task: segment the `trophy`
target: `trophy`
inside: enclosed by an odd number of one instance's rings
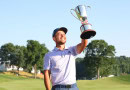
[[[87,16],[86,7],[85,5],[78,5],[75,9],[71,9],[72,12],[72,10],[76,13],[77,17],[75,16],[74,15],[71,11],[71,13],[74,17],[81,21],[81,25],[82,24],[80,28],[81,32],[82,33],[80,37],[83,39],[89,39],[95,36],[96,34],[96,30],[95,32],[92,28],[92,26],[89,22],[88,24]],[[88,7],[89,7],[89,6],[88,5]]]

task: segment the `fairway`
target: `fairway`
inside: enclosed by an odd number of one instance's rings
[[[78,80],[77,83],[80,90],[130,90],[130,75],[125,75],[127,76],[123,76],[111,78],[106,78],[98,80]],[[0,74],[0,90],[45,90],[44,83],[42,79],[32,79],[20,77],[15,76],[7,75]]]
[[[78,86],[80,90],[130,90],[130,76],[122,76],[124,77],[120,76],[122,77],[107,78],[98,80],[79,80],[78,82]]]
[[[0,75],[0,90],[45,90],[43,80],[41,79],[33,79],[20,77],[8,75]]]

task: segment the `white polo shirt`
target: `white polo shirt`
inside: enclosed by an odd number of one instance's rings
[[[65,48],[64,50],[59,50],[59,49],[55,47],[52,51],[46,54],[44,58],[44,70],[49,70],[51,71],[52,83],[53,87],[55,85],[61,84],[62,85],[72,84],[76,83],[76,72],[75,61],[75,57],[78,53],[76,51],[76,46],[72,46],[74,47]]]

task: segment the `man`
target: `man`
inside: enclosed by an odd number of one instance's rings
[[[66,39],[66,34],[68,30],[64,27],[60,27],[62,28],[56,28],[53,32],[52,36],[55,43],[56,43],[56,47],[50,52],[45,55],[44,60],[44,81],[46,89],[47,90],[51,90],[50,81],[52,82],[52,90],[78,90],[78,88],[76,84],[76,77],[75,60],[75,56],[79,54],[84,50],[87,45],[87,39],[82,39],[81,43],[78,44],[78,45],[71,47],[67,48],[65,47]],[[50,74],[51,76],[51,81],[50,78]]]

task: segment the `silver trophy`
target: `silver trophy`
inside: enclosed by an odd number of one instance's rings
[[[96,30],[95,32],[92,28],[92,26],[89,22],[88,24],[87,16],[86,7],[85,5],[78,5],[75,9],[71,9],[71,14],[76,18],[81,21],[82,24],[80,28],[81,32],[82,33],[80,37],[83,39],[89,39],[95,36],[96,34]],[[75,14],[72,13],[72,10],[76,13],[77,17],[73,15]],[[89,7],[89,6],[88,5],[88,7]]]

